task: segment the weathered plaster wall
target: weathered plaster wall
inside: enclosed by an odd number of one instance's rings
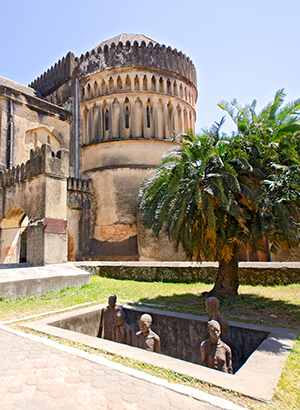
[[[67,194],[67,208],[68,230],[68,260],[82,260],[82,252],[85,245],[89,241],[91,234],[91,204],[92,200],[91,187],[91,181],[72,178],[68,178],[67,185],[68,189]]]
[[[67,186],[66,182],[69,170],[68,151],[64,149],[60,151],[53,157],[50,145],[45,144],[35,151],[31,151],[31,158],[26,163],[1,173],[0,174],[0,211],[1,227],[5,226],[5,218],[11,219],[7,227],[21,226],[23,213],[28,217],[27,250],[28,261],[34,265],[42,265],[48,263],[61,263],[67,261],[66,212],[67,202],[66,198]],[[7,238],[3,235],[4,244],[1,254],[1,261],[7,252],[14,252],[16,257],[19,243],[14,244],[14,250],[9,243],[10,250],[7,246]],[[19,218],[15,218],[17,225],[13,221],[10,214],[14,208]]]
[[[179,144],[170,141],[148,140],[143,141],[139,140],[126,140],[128,141],[109,142],[91,145],[83,148],[83,172],[101,169],[126,167],[133,169],[138,167],[143,168],[153,168],[161,161],[162,157],[167,151]]]
[[[0,100],[1,116],[0,135],[1,139],[0,152],[0,161],[3,166],[8,168],[9,164],[9,144],[11,123],[13,126],[13,156],[12,161],[14,165],[20,164],[27,161],[30,157],[30,150],[38,147],[45,143],[49,143],[54,151],[63,148],[69,149],[70,129],[70,113],[62,109],[39,98],[24,94],[8,87],[0,86]],[[11,112],[11,100],[13,103]]]

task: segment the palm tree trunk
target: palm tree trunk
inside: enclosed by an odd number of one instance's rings
[[[238,271],[239,251],[239,245],[234,243],[233,255],[232,259],[228,262],[221,260],[219,264],[218,272],[215,284],[212,290],[208,292],[204,292],[203,295],[208,296],[206,297],[214,296],[221,300],[228,299],[236,298],[239,285]]]

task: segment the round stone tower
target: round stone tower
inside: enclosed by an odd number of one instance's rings
[[[196,72],[192,61],[180,52],[165,47],[142,35],[122,35],[104,42],[81,58],[78,67],[78,76],[80,80],[80,106],[82,149],[81,171],[83,177],[92,179],[94,197],[93,206],[93,230],[88,252],[93,248],[93,253],[100,251],[99,259],[173,259],[176,257],[157,245],[144,233],[140,232],[137,216],[137,202],[140,185],[146,174],[158,164],[165,152],[175,145],[170,137],[183,131],[194,130],[195,118],[195,104],[197,97]]]

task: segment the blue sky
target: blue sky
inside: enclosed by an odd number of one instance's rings
[[[222,99],[229,100],[236,98],[242,105],[257,98],[259,108],[265,106],[273,97],[277,89],[284,88],[287,94],[286,102],[300,97],[300,78],[299,50],[300,28],[299,20],[300,12],[300,0],[153,0],[149,1],[133,0],[122,1],[84,0],[0,0],[0,75],[26,85],[49,68],[70,51],[78,56],[93,48],[102,41],[123,33],[142,33],[158,42],[181,50],[191,58],[196,66],[198,77],[198,93],[196,130],[210,126],[213,122],[221,119],[223,113],[216,105]],[[233,127],[228,118],[224,130],[229,132]]]

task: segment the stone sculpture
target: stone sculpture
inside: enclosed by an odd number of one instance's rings
[[[109,296],[108,301],[108,305],[107,307],[103,309],[103,329],[102,338],[110,340],[113,340],[112,333],[113,326],[114,326],[116,322],[115,319],[117,312],[122,311],[121,307],[117,306],[116,304],[117,296],[113,294]]]
[[[161,353],[160,337],[155,333],[151,330],[152,318],[149,314],[143,314],[140,318],[139,325],[140,331],[136,333],[136,346],[143,349],[154,352],[159,353]]]
[[[208,329],[210,338],[202,342],[200,346],[201,356],[201,365],[227,373],[233,373],[232,366],[232,356],[230,347],[222,341],[220,337],[221,333],[221,328],[219,323],[215,320],[208,321]]]
[[[116,322],[112,329],[112,340],[116,342],[126,344],[128,345],[132,345],[132,331],[129,325],[125,323],[125,314],[123,310],[118,310],[116,313],[115,318],[115,322]]]
[[[213,320],[217,321],[220,325],[221,329],[221,338],[226,344],[230,346],[231,342],[229,325],[226,319],[219,313],[218,309],[220,304],[219,300],[215,297],[210,297],[205,300],[206,310],[209,316],[209,321]]]

